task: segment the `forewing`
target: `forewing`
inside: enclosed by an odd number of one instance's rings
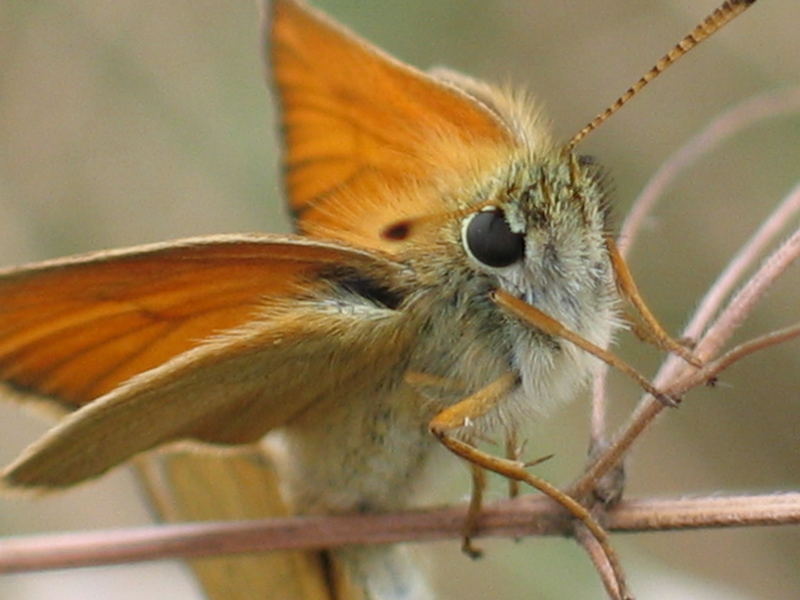
[[[333,282],[329,291],[304,299],[279,299],[265,302],[258,315],[244,325],[212,337],[195,348],[133,378],[74,413],[27,450],[4,474],[6,486],[48,488],[68,486],[98,475],[138,453],[169,442],[186,439],[225,444],[242,444],[256,441],[268,431],[286,423],[301,412],[331,399],[376,392],[400,378],[399,368],[412,340],[404,324],[405,313],[376,304],[374,298],[366,298]]]
[[[282,125],[285,138],[285,177],[290,207],[296,216],[298,228],[305,233],[341,239],[359,245],[392,251],[392,245],[380,237],[385,226],[406,218],[450,210],[444,193],[434,185],[443,177],[467,176],[488,154],[494,157],[517,144],[512,134],[496,113],[467,93],[397,61],[316,12],[293,0],[278,0],[270,3],[267,25],[271,63],[282,110]]]
[[[239,235],[199,238],[57,260],[0,273],[0,379],[19,391],[46,397],[65,410],[70,410],[110,391],[130,377],[157,366],[194,347],[210,335],[246,323],[266,299],[302,294],[321,272],[343,268],[392,270],[387,261],[335,244],[313,242],[291,236]]]

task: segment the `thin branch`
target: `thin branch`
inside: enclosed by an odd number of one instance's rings
[[[797,230],[775,251],[748,282],[736,295],[697,345],[694,353],[703,358],[714,356],[728,340],[735,330],[751,312],[758,301],[772,284],[800,255],[800,230]],[[665,407],[662,403],[647,396],[641,401],[623,429],[615,438],[606,451],[596,458],[586,471],[570,488],[569,493],[574,497],[581,498],[591,491],[597,481],[615,465],[619,463],[638,437],[652,422]],[[680,376],[694,370],[675,357],[668,357],[655,379],[655,385],[671,396],[679,396],[688,390]]]
[[[800,257],[800,229],[798,229],[768,258],[762,266],[738,293],[703,337],[696,350],[701,357],[713,356],[723,346],[752,311],[759,300],[779,277]]]
[[[696,163],[699,158],[709,153],[730,137],[762,120],[794,113],[800,111],[800,86],[787,89],[772,91],[750,98],[723,113],[669,157],[651,178],[634,203],[623,224],[618,243],[620,251],[624,256],[629,252],[646,218],[651,212],[664,192],[684,169]]]
[[[138,562],[163,559],[260,552],[276,550],[320,549],[352,544],[376,544],[460,538],[467,509],[461,506],[390,514],[282,518],[246,521],[169,524],[116,530],[27,536],[0,540],[0,574],[41,570]],[[609,530],[624,532],[796,524],[800,524],[800,491],[780,494],[690,498],[625,500],[606,514],[605,521]],[[478,537],[518,537],[536,535],[570,535],[574,523],[561,507],[541,495],[490,503],[480,515]]]
[[[786,226],[793,219],[800,213],[800,181],[769,216],[723,271],[701,301],[691,321],[684,331],[685,335],[693,339],[698,338],[711,319],[718,311],[724,299],[729,296],[734,287],[745,271],[751,268],[757,259],[772,241]]]
[[[605,444],[606,440],[606,434],[608,427],[608,408],[607,379],[609,368],[607,364],[604,363],[598,366],[597,371],[592,379],[592,391],[590,421],[590,449],[599,447]]]
[[[574,499],[548,482],[526,470],[526,464],[489,455],[460,440],[443,434],[433,427],[432,431],[449,450],[473,464],[502,475],[507,478],[526,483],[550,498],[564,509],[575,519],[583,525],[586,531],[591,533],[604,554],[607,563],[613,574],[614,586],[618,591],[612,598],[629,598],[628,589],[623,569],[616,552],[611,545],[607,531],[597,522],[589,510]]]
[[[618,599],[622,598],[622,592],[617,582],[618,575],[614,570],[608,561],[605,553],[602,547],[594,536],[580,523],[576,523],[574,534],[577,542],[584,548],[593,564],[609,597],[614,599]]]
[[[745,271],[749,269],[773,239],[785,228],[787,223],[800,214],[800,183],[798,183],[768,217],[755,233],[739,251],[710,288],[703,298],[684,332],[684,336],[691,339],[698,338],[713,316],[719,309],[723,300],[728,296]],[[606,385],[608,369],[607,365],[602,365],[593,380],[592,407],[590,422],[591,446],[596,447],[603,442],[607,428]],[[669,369],[675,369],[683,363],[673,359]]]
[[[800,498],[800,492],[763,495],[669,499],[653,499],[629,500],[621,503],[619,508],[609,512],[609,528],[614,531],[636,532],[649,531],[684,530],[698,528],[718,528],[742,526],[760,526],[800,524],[800,514],[797,514],[797,502]]]
[[[670,156],[650,179],[634,202],[622,226],[617,242],[620,253],[624,257],[628,255],[645,221],[667,189],[685,169],[691,166],[704,155],[708,154],[733,135],[763,120],[794,113],[800,110],[800,86],[787,89],[772,91],[750,98],[723,113]],[[737,255],[707,293],[685,335],[691,339],[698,337],[725,297],[770,241],[800,209],[800,183]],[[594,379],[590,425],[591,446],[595,447],[604,443],[607,429],[607,397],[605,392],[608,367],[603,364]]]
[[[694,373],[685,378],[682,382],[682,387],[689,389],[712,380],[718,374],[743,358],[762,350],[800,337],[800,323],[778,330],[777,330],[750,340],[735,347]]]

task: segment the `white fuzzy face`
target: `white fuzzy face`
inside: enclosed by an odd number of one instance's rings
[[[617,294],[605,239],[605,214],[600,190],[588,176],[575,184],[564,168],[550,165],[537,170],[515,188],[520,191],[465,217],[461,225],[461,242],[473,268],[494,280],[496,286],[534,306],[588,340],[602,347],[607,346],[617,325]],[[546,406],[570,398],[591,372],[596,360],[571,344],[557,339],[546,340],[527,324],[505,329],[514,367],[520,375],[522,386],[503,405],[512,415],[532,403],[537,411]]]
[[[461,225],[461,242],[470,262],[476,270],[494,279],[498,287],[538,308],[568,327],[596,342],[603,342],[605,337],[595,340],[593,334],[598,327],[597,320],[607,321],[611,315],[616,298],[613,274],[605,241],[605,216],[601,191],[586,177],[578,187],[559,170],[551,167],[541,168],[515,187],[523,191],[505,197],[465,217]]]

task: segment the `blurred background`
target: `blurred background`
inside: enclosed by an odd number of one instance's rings
[[[211,233],[288,230],[277,169],[279,154],[274,109],[263,81],[257,10],[252,0],[129,0],[72,2],[5,0],[0,4],[0,264],[8,265],[85,251]],[[553,118],[557,135],[565,140],[637,78],[716,4],[716,0],[660,0],[581,2],[558,0],[408,0],[401,2],[318,0],[316,4],[401,59],[424,68],[443,64],[484,79],[520,84],[535,93]],[[680,410],[670,411],[641,441],[629,466],[629,496],[654,496],[767,491],[800,487],[800,349],[797,342],[753,357],[724,374],[717,389],[693,392]],[[800,177],[800,114],[760,122],[697,163],[668,192],[633,255],[632,268],[654,311],[675,333],[719,270]],[[795,0],[772,0],[758,5],[668,73],[583,144],[583,151],[596,156],[613,174],[618,221],[660,163],[721,111],[751,96],[800,84],[800,4]],[[800,597],[800,531],[795,527],[615,536],[638,598],[794,599]],[[478,563],[461,556],[456,541],[419,545],[443,599],[603,598],[600,586],[582,551],[570,541],[555,539],[481,541],[488,555]],[[0,577],[0,598],[73,600],[81,598],[189,600],[202,597],[178,562]],[[43,500],[0,500],[0,535],[135,525],[149,522],[131,477],[122,469],[96,483]],[[529,429],[529,454],[557,454],[537,471],[557,483],[569,482],[584,462],[589,400],[585,397]],[[780,283],[736,336],[740,340],[797,321],[800,276],[796,267]],[[0,463],[6,464],[49,425],[9,404],[0,404]],[[427,500],[438,503],[463,499],[468,491],[466,469],[450,469]],[[639,392],[624,379],[613,377],[614,415],[618,424],[634,404]],[[656,368],[660,354],[624,338],[619,351],[648,373]]]

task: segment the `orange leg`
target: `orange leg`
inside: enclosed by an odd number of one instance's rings
[[[512,429],[508,433],[506,437],[505,456],[508,460],[516,462],[520,460],[522,452],[522,446],[518,444],[516,430]],[[508,479],[508,493],[510,498],[516,498],[519,494],[519,481],[512,479]]]
[[[502,290],[496,290],[493,295],[495,302],[503,308],[540,330],[551,335],[562,338],[572,343],[634,379],[643,389],[665,404],[671,406],[677,405],[677,400],[666,395],[658,390],[641,374],[616,355],[596,345],[564,326],[560,322],[533,306]]]
[[[676,354],[695,367],[702,367],[702,362],[696,357],[683,345],[670,336],[660,324],[648,307],[640,293],[628,266],[611,237],[606,237],[606,243],[615,274],[617,287],[621,295],[625,299],[636,309],[642,320],[641,326],[634,329],[643,341],[649,342],[662,349]]]
[[[615,575],[615,580],[622,597],[628,597],[626,584],[618,558],[610,543],[607,532],[600,526],[587,509],[573,498],[542,479],[528,472],[524,463],[496,457],[480,450],[452,436],[451,432],[456,429],[470,425],[475,420],[486,414],[519,383],[516,375],[507,373],[470,396],[437,414],[429,424],[430,431],[453,453],[480,468],[492,471],[511,479],[527,483],[542,492],[563,507],[587,528],[596,539],[603,551]],[[475,531],[469,533],[474,536]]]
[[[473,559],[479,559],[483,554],[482,550],[472,543],[472,539],[479,529],[478,523],[483,501],[484,492],[486,487],[486,473],[483,468],[473,463],[470,463],[472,482],[470,501],[466,518],[462,543],[462,551]]]

